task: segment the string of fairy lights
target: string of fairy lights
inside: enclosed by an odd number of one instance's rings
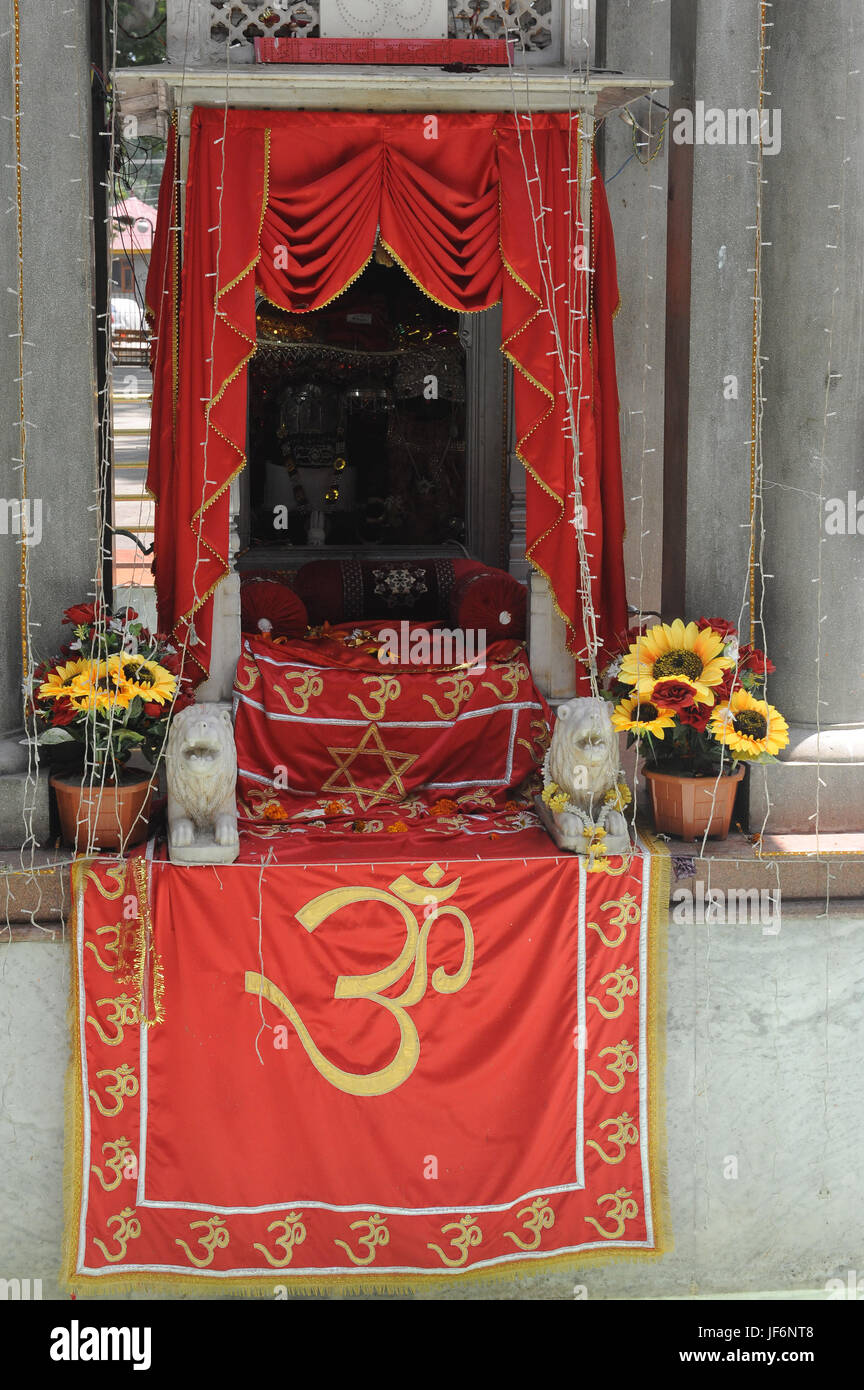
[[[598,694],[597,656],[600,648],[582,500],[580,407],[584,399],[584,354],[578,349],[583,325],[591,313],[591,257],[569,256],[567,286],[555,285],[552,248],[547,235],[540,166],[534,131],[530,65],[519,37],[519,24],[504,10],[505,33],[514,38],[521,82],[517,91],[517,61],[512,58],[508,67],[520,158],[531,204],[534,237],[565,406],[565,432],[572,459],[572,514],[566,518],[576,532],[579,574],[579,598],[585,647],[576,654],[586,669],[592,694]],[[763,503],[765,486],[781,486],[764,480],[762,446],[764,406],[762,336],[763,190],[765,186],[762,117],[766,95],[766,56],[770,49],[770,0],[757,0],[759,141],[755,151],[754,265],[752,269],[753,321],[750,448],[751,470],[748,574],[739,617],[739,631],[749,605],[750,641],[764,632],[764,561],[766,537]],[[14,104],[17,263],[18,453],[12,460],[20,479],[22,517],[29,498],[26,394],[27,360],[23,199],[25,165],[22,161],[20,0],[11,0],[14,42]],[[641,417],[638,494],[629,500],[639,503],[638,576],[639,622],[643,616],[646,573],[644,546],[647,459],[657,451],[648,438],[648,404],[652,391],[650,348],[656,337],[648,318],[651,279],[647,231],[651,207],[645,203],[641,407],[629,413]],[[114,441],[111,407],[113,383],[110,330],[104,334],[104,400],[101,415],[101,475],[94,491],[99,557],[93,588],[100,634],[105,632],[104,614],[113,596],[106,595],[101,549],[110,530],[110,462]],[[33,814],[40,766],[31,701],[25,699],[28,763],[25,832],[20,859],[22,870],[35,882],[44,871],[37,867]],[[571,250],[591,242],[582,196],[584,178],[592,178],[593,129],[586,153],[580,131],[576,169],[569,160],[566,171],[570,190]],[[24,689],[29,697],[35,668],[29,543],[22,534],[20,565],[21,652]],[[589,61],[587,30],[575,37],[575,52],[571,66],[568,113],[571,120],[585,110]],[[650,100],[644,127],[636,121],[631,108],[638,98],[621,110],[633,128],[634,154],[641,165],[638,149],[647,149],[648,164],[660,151],[668,115],[657,132],[654,102]],[[828,392],[834,372],[837,287],[832,295],[827,350],[828,365],[820,467],[820,523],[823,509],[828,431],[831,417]],[[225,139],[231,95],[231,47],[226,37],[222,166],[217,224],[208,230],[217,236],[215,261],[217,286],[222,243],[222,202],[225,178]],[[198,589],[211,422],[209,402],[206,409],[201,503],[195,528],[196,554],[193,583],[196,610],[203,596]],[[111,746],[109,759],[87,758],[86,771],[90,791],[101,788],[120,771]],[[110,0],[112,48],[107,80],[114,101],[117,81],[118,0]],[[116,123],[109,106],[107,179],[110,205],[117,146]],[[816,762],[815,855],[820,858],[819,834],[821,763]],[[817,639],[817,749],[822,703],[821,642]],[[211,341],[209,401],[214,399],[214,351],[218,306],[215,297]],[[821,547],[817,577],[818,634],[824,621]],[[196,642],[193,613],[184,635],[181,656]],[[562,325],[556,312],[557,298],[566,287],[567,322]],[[844,161],[839,201],[828,208],[842,218],[846,173]],[[96,831],[88,812],[87,849],[93,851]],[[180,82],[180,105],[188,65],[184,52]],[[709,859],[706,834],[700,846],[700,858]],[[766,780],[766,808],[763,833],[771,810]],[[179,193],[182,177],[179,158],[175,175]],[[632,834],[636,833],[636,801],[633,797]],[[37,927],[38,905],[29,915]],[[187,7],[187,51],[191,5]],[[111,236],[107,246],[110,282]]]

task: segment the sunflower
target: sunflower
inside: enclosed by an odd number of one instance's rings
[[[62,696],[68,696],[76,678],[86,671],[90,663],[83,659],[61,662],[55,666],[39,689],[37,699],[55,699]]]
[[[128,690],[119,680],[117,672],[110,662],[86,661],[81,663],[83,668],[70,684],[67,691],[68,697],[76,709],[89,712],[94,711],[104,712],[113,709],[127,709],[132,698]]]
[[[612,713],[611,722],[614,729],[618,732],[624,732],[642,736],[649,734],[661,740],[665,737],[664,730],[675,726],[674,716],[672,712],[663,708],[659,708],[649,701],[633,696],[621,700]]]
[[[156,702],[160,704],[170,701],[176,690],[176,678],[157,662],[129,654],[121,654],[109,658],[108,664],[118,683],[129,695],[130,700],[137,696],[147,702]]]
[[[694,622],[685,625],[680,618],[670,624],[657,624],[633,643],[623,660],[618,680],[634,687],[639,696],[650,698],[656,681],[670,677],[691,687],[696,701],[709,705],[715,704],[711,687],[720,685],[724,673],[733,663],[723,656],[724,637],[710,628],[700,630]]]
[[[755,698],[745,689],[737,689],[727,704],[718,707],[712,715],[709,728],[716,740],[726,746],[737,760],[752,760],[763,754],[775,755],[789,743],[788,725],[780,712],[766,702]]]

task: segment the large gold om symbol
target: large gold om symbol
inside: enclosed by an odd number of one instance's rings
[[[204,1257],[196,1256],[185,1241],[176,1237],[174,1242],[184,1249],[190,1261],[199,1267],[204,1267],[212,1263],[216,1250],[227,1247],[230,1241],[230,1234],[221,1216],[213,1215],[206,1221],[190,1222],[189,1230],[203,1229],[205,1234],[197,1238],[197,1243],[207,1252]]]
[[[275,1268],[285,1267],[291,1262],[294,1247],[303,1243],[306,1238],[306,1229],[302,1219],[302,1212],[289,1212],[286,1217],[273,1222],[266,1228],[269,1233],[281,1228],[283,1233],[275,1240],[276,1246],[281,1247],[285,1254],[279,1258],[273,1257],[264,1244],[254,1243],[254,1247],[262,1252],[270,1265]]]
[[[589,1069],[589,1073],[607,1093],[614,1094],[623,1089],[625,1073],[635,1072],[638,1067],[638,1061],[630,1043],[626,1039],[615,1045],[606,1047],[599,1052],[599,1057],[611,1055],[614,1060],[606,1064],[605,1069],[617,1078],[617,1084],[611,1085],[601,1079],[596,1071]]]
[[[430,979],[435,992],[448,995],[459,992],[470,979],[474,957],[473,931],[468,917],[456,906],[439,907],[456,893],[462,878],[441,888],[436,887],[444,873],[435,863],[423,874],[427,884],[417,884],[401,874],[386,891],[364,886],[335,889],[315,897],[296,914],[298,920],[310,933],[341,908],[357,903],[382,902],[398,911],[405,925],[406,941],[402,951],[391,964],[369,975],[338,976],[332,998],[373,1000],[392,1015],[399,1027],[399,1045],[393,1060],[385,1067],[373,1073],[357,1074],[340,1069],[320,1051],[295,1007],[278,986],[258,972],[245,972],[245,992],[267,999],[291,1021],[312,1064],[331,1085],[351,1095],[366,1097],[384,1095],[398,1088],[412,1073],[420,1057],[420,1041],[416,1026],[407,1011],[424,997],[428,981],[427,948],[431,928],[438,917],[455,916],[464,932],[463,958],[457,971],[450,976],[440,965]],[[379,992],[397,983],[413,965],[410,981],[400,995],[392,999]],[[415,914],[407,904],[427,905],[421,929]]]
[[[600,1130],[615,1126],[614,1132],[607,1136],[609,1144],[614,1144],[618,1150],[617,1156],[611,1156],[593,1139],[588,1139],[587,1143],[595,1148],[605,1162],[609,1164],[616,1164],[621,1162],[625,1156],[627,1146],[637,1143],[639,1139],[639,1131],[632,1117],[627,1112],[623,1112],[620,1116],[604,1120],[600,1125]]]
[[[110,1262],[119,1262],[125,1255],[129,1240],[140,1238],[141,1230],[140,1222],[135,1217],[133,1208],[126,1208],[118,1214],[108,1218],[106,1225],[110,1228],[113,1224],[118,1223],[118,1230],[112,1234],[119,1247],[118,1253],[110,1254],[102,1241],[94,1236],[94,1242],[102,1251],[106,1259]]]
[[[89,1093],[95,1102],[97,1108],[103,1116],[110,1117],[117,1115],[123,1108],[125,1098],[137,1095],[139,1088],[139,1083],[132,1067],[124,1062],[118,1068],[101,1070],[96,1073],[96,1080],[110,1075],[115,1077],[115,1082],[105,1086],[106,1096],[111,1096],[115,1102],[114,1107],[110,1110],[103,1104],[96,1090],[90,1088]]]
[[[594,996],[588,996],[588,1002],[594,1004],[604,1018],[611,1019],[618,1017],[622,1013],[626,998],[636,994],[638,990],[638,980],[631,968],[625,964],[601,977],[600,984],[604,985],[608,981],[614,982],[606,985],[605,994],[615,999],[617,1005],[612,1009],[608,1009]]]
[[[377,1245],[384,1246],[389,1244],[390,1234],[387,1228],[387,1218],[376,1213],[367,1220],[361,1220],[351,1223],[348,1230],[357,1231],[365,1228],[366,1234],[358,1237],[359,1245],[367,1247],[367,1253],[362,1256],[355,1255],[347,1243],[340,1239],[334,1239],[334,1243],[342,1247],[355,1265],[370,1265],[374,1259]]]
[[[482,1229],[477,1225],[474,1216],[464,1215],[459,1222],[446,1223],[441,1229],[442,1234],[455,1230],[458,1234],[450,1238],[449,1244],[460,1252],[456,1258],[447,1255],[441,1247],[434,1243],[427,1243],[427,1248],[436,1251],[446,1265],[453,1267],[464,1265],[467,1260],[469,1248],[481,1244],[483,1237]]]
[[[606,1212],[603,1219],[615,1223],[613,1230],[605,1230],[596,1219],[590,1216],[584,1218],[588,1223],[592,1224],[605,1239],[615,1239],[621,1236],[624,1232],[626,1220],[634,1219],[638,1214],[638,1204],[632,1197],[632,1193],[622,1187],[613,1194],[605,1194],[597,1199],[598,1206],[604,1203],[611,1203],[610,1209]]]
[[[366,720],[374,721],[382,719],[386,711],[387,702],[399,698],[401,691],[401,682],[393,677],[384,677],[368,676],[363,678],[363,685],[378,686],[370,694],[369,698],[377,703],[377,709],[367,709],[361,697],[355,694],[349,694],[348,699],[356,704]]]
[[[517,1246],[523,1250],[534,1250],[539,1246],[543,1230],[551,1227],[555,1221],[555,1213],[548,1203],[548,1199],[544,1197],[537,1197],[531,1205],[518,1211],[517,1216],[522,1219],[523,1229],[533,1232],[533,1239],[528,1243],[515,1233],[508,1231],[503,1234],[512,1239]]]
[[[293,703],[288,693],[279,686],[274,684],[273,689],[283,700],[290,711],[295,714],[307,714],[311,699],[320,695],[323,689],[323,678],[310,672],[303,673],[297,672],[283,679],[299,682],[289,694],[298,703]]]
[[[589,921],[588,926],[597,932],[605,946],[612,948],[619,946],[626,937],[626,929],[628,925],[634,925],[640,920],[641,910],[632,894],[624,892],[620,899],[607,901],[602,904],[602,910],[606,911],[612,908],[617,910],[610,915],[609,924],[619,928],[619,933],[615,939],[607,938],[602,928],[595,923]]]

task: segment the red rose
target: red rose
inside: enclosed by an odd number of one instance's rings
[[[717,705],[725,703],[730,699],[735,683],[736,672],[734,667],[724,671],[722,681],[716,686],[711,688]]]
[[[156,719],[161,717],[164,712],[162,705],[154,701],[144,703],[143,712],[146,717]]]
[[[90,626],[95,622],[100,605],[91,603],[74,605],[64,612],[63,623],[75,626]]]
[[[678,710],[677,715],[680,723],[691,727],[700,732],[704,732],[708,726],[714,707],[697,703],[692,706]]]
[[[656,681],[650,695],[650,700],[656,707],[671,710],[679,713],[694,703],[695,693],[690,685],[675,677],[666,677]]]
[[[159,658],[159,663],[171,674],[177,676],[180,672],[180,656],[175,652],[165,654]]]
[[[54,726],[65,726],[74,722],[79,712],[67,697],[60,697],[54,700],[51,715],[51,721]]]
[[[729,637],[737,636],[737,626],[724,619],[716,618],[703,618],[698,619],[697,626],[700,631],[711,629],[726,641]]]
[[[749,645],[740,647],[739,660],[739,667],[750,671],[756,675],[763,675],[767,673],[772,673],[777,669],[767,657],[763,651]]]
[[[194,695],[190,693],[181,690],[177,695],[173,705],[173,713],[177,714],[183,709],[194,703]]]

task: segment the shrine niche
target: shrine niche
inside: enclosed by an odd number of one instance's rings
[[[379,248],[377,256],[348,290],[322,309],[308,314],[286,313],[260,297],[257,308],[257,348],[249,370],[249,474],[248,561],[254,561],[263,547],[287,556],[302,547],[386,547],[462,545],[466,542],[466,354],[459,335],[459,316],[425,296]]]

